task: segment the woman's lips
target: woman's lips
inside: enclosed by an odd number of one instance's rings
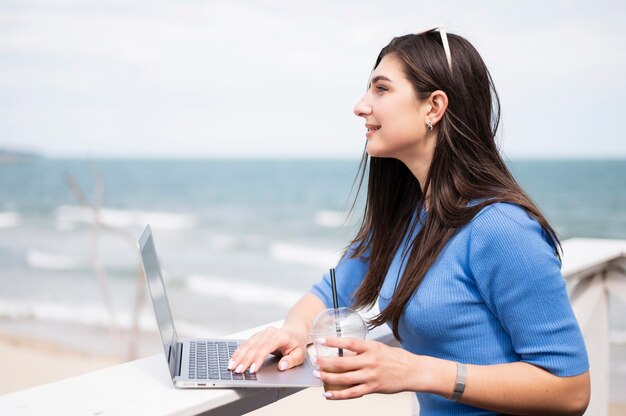
[[[366,125],[367,130],[366,135],[367,138],[370,138],[376,131],[380,129],[380,126],[368,125]]]

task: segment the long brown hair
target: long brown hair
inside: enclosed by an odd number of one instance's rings
[[[361,226],[351,245],[356,248],[352,256],[369,255],[370,266],[362,283],[355,293],[353,306],[357,308],[370,307],[375,303],[393,257],[406,233],[413,235],[417,221],[410,221],[426,206],[425,195],[428,195],[428,212],[408,252],[404,273],[387,307],[369,321],[370,327],[376,327],[388,321],[392,322],[393,334],[399,341],[398,322],[408,302],[448,241],[484,207],[495,202],[506,202],[519,205],[535,218],[549,237],[559,258],[560,243],[554,231],[537,207],[517,183],[501,158],[495,140],[500,117],[500,104],[491,76],[478,52],[466,39],[454,34],[448,34],[453,66],[451,71],[446,60],[440,36],[436,31],[419,35],[407,35],[395,38],[381,50],[374,67],[378,66],[385,55],[392,55],[402,63],[405,77],[413,84],[418,100],[426,99],[433,91],[442,90],[447,94],[449,102],[447,110],[438,125],[438,134],[430,167],[423,188],[404,163],[396,159],[371,157],[369,163],[367,198]],[[360,186],[365,175],[368,156],[365,152],[360,166]]]

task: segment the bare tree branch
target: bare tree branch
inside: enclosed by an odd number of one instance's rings
[[[80,186],[73,176],[68,174],[64,179],[67,186],[73,191],[81,206],[88,208],[93,212],[92,242],[92,266],[97,277],[103,294],[103,301],[109,315],[110,323],[110,334],[116,351],[122,352],[120,331],[116,319],[111,297],[106,270],[100,256],[99,235],[102,229],[113,232],[127,241],[138,255],[135,236],[128,231],[108,224],[103,220],[101,213],[103,202],[104,188],[102,176],[94,164],[93,169],[96,180],[94,200],[95,204],[90,203]],[[139,329],[139,317],[144,300],[145,286],[141,267],[138,267],[136,285],[128,350],[121,354],[128,359],[134,359],[138,357]]]

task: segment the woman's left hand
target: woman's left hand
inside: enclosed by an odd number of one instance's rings
[[[330,399],[346,399],[360,397],[366,394],[375,393],[393,393],[415,389],[414,381],[416,374],[419,370],[416,363],[418,356],[399,348],[390,347],[377,341],[348,338],[329,337],[324,340],[324,346],[347,349],[357,354],[355,355],[339,357],[317,357],[316,361],[319,368],[319,377],[325,384],[351,386],[343,390],[337,390],[325,393],[324,396]]]

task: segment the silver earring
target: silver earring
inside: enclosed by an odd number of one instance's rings
[[[429,119],[427,126],[427,130],[432,132],[433,128],[432,120]]]

